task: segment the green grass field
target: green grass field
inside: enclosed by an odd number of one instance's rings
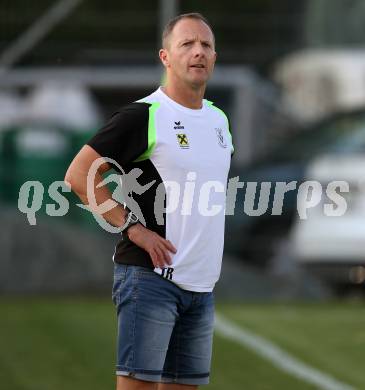
[[[6,390],[98,390],[114,388],[114,356],[116,331],[114,307],[108,299],[40,299],[9,299],[1,298],[0,303],[1,320],[0,325],[0,388]],[[217,310],[232,322],[270,340],[298,359],[357,389],[365,389],[365,311],[362,303],[348,303],[314,304],[245,304],[217,305]],[[214,344],[211,384],[205,388],[211,390],[266,390],[296,390],[315,389],[316,387],[279,370],[270,363],[245,347],[216,334]]]

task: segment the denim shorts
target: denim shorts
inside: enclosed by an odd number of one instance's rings
[[[182,289],[170,281],[163,278],[152,270],[141,266],[114,264],[114,280],[112,298],[117,310],[118,325],[116,374],[131,377],[145,381],[194,385],[208,384],[211,361],[214,318],[214,300],[212,292],[193,292]]]

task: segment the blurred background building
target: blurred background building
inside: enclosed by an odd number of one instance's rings
[[[77,197],[65,192],[71,208],[66,216],[50,218],[46,213],[46,204],[56,204],[47,191],[54,180],[62,181],[68,165],[79,149],[117,107],[147,95],[160,84],[163,74],[158,58],[161,31],[167,20],[177,14],[196,11],[206,16],[214,28],[218,58],[216,69],[206,95],[230,115],[236,153],[232,161],[231,178],[238,175],[243,182],[257,182],[256,205],[261,183],[272,182],[267,212],[251,217],[243,211],[244,187],[238,198],[235,215],[227,217],[226,258],[218,291],[224,296],[259,298],[303,297],[322,298],[355,287],[361,291],[365,278],[363,242],[365,238],[362,177],[365,146],[365,99],[364,2],[360,0],[285,0],[209,1],[171,0],[127,2],[92,0],[38,0],[32,3],[15,0],[2,2],[0,6],[0,219],[3,227],[0,233],[0,293],[104,291],[110,287],[112,248],[118,238],[102,231],[90,215],[76,206]],[[305,180],[317,180],[325,189],[329,181],[344,180],[350,183],[347,215],[327,218],[322,211],[324,199],[317,206],[316,219],[303,222],[298,218],[297,189]],[[36,226],[30,226],[25,214],[18,210],[19,189],[27,180],[40,180],[45,191]],[[284,195],[282,215],[272,215],[275,182],[298,182],[297,188]],[[21,284],[13,282],[20,277],[24,280]],[[225,283],[236,286],[226,290]]]

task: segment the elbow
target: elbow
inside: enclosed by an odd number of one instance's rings
[[[70,171],[70,169],[68,169],[65,175],[64,180],[65,184],[70,188],[74,187],[73,186],[72,181],[72,175]]]
[[[64,178],[64,182],[68,188],[70,188],[74,193],[79,194],[80,190],[81,192],[80,184],[80,180],[77,180],[77,178],[75,175],[70,166],[67,171]]]
[[[86,193],[86,180],[83,175],[80,175],[79,171],[75,170],[70,166],[67,171],[64,178],[64,182],[74,193],[80,197]]]

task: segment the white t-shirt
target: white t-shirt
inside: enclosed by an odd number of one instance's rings
[[[172,264],[164,269],[154,268],[154,271],[186,290],[201,292],[211,292],[220,274],[224,240],[225,205],[227,180],[233,148],[228,119],[224,113],[205,98],[201,109],[190,109],[181,105],[170,98],[159,88],[150,95],[136,102],[124,107],[113,116],[111,120],[88,144],[103,156],[115,159],[126,172],[138,167],[144,173],[138,178],[141,186],[154,182],[148,190],[141,194],[136,193],[133,197],[139,205],[146,227],[157,232],[171,242],[177,250],[176,254],[171,254]],[[148,254],[125,237],[117,246],[114,261],[126,264],[134,264],[153,267],[152,262]]]

